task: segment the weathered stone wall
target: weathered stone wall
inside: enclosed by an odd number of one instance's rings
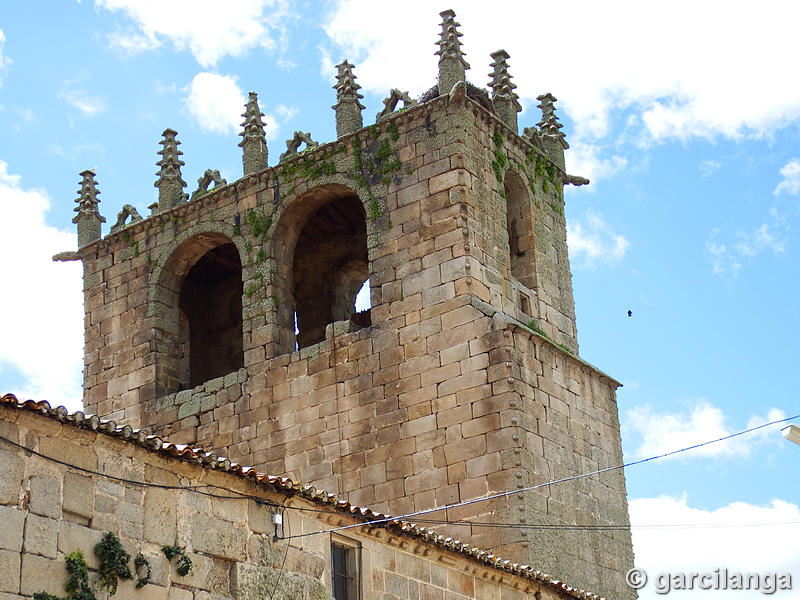
[[[92,550],[107,530],[117,535],[132,558],[141,553],[149,562],[152,572],[150,583],[137,590],[133,580],[121,580],[115,597],[121,600],[152,599],[187,600],[289,598],[320,600],[330,597],[330,529],[358,522],[346,514],[237,475],[209,469],[148,450],[123,440],[61,423],[55,418],[0,405],[0,436],[43,455],[33,454],[0,440],[0,596],[5,600],[21,600],[41,591],[64,596],[65,556],[80,549],[87,559],[90,583],[96,583],[99,560]],[[378,527],[341,531],[338,537],[360,548],[360,597],[427,598],[495,598],[513,600],[531,597],[554,600],[564,596],[549,585],[496,569],[420,540]],[[191,572],[182,577],[160,550],[165,545],[181,545],[192,562]],[[282,535],[323,532],[286,541],[275,540],[272,513],[279,510],[284,516]],[[58,458],[59,464],[44,457]]]
[[[291,476],[344,495],[349,501],[399,514],[445,505],[622,462],[613,381],[574,356],[577,346],[559,169],[472,100],[445,96],[396,114],[388,121],[343,138],[122,230],[85,249],[86,331],[86,410],[136,426],[146,426],[176,442],[200,445],[273,474]],[[349,205],[355,196],[364,207],[373,325],[356,331],[347,320],[327,325],[325,341],[295,350],[294,315],[297,306],[293,251],[306,223],[323,207]],[[178,302],[182,278],[208,249],[233,241],[241,256],[243,287],[243,368],[190,390],[177,391],[180,379]],[[458,526],[457,534],[480,546],[500,549],[584,587],[620,597],[628,596],[621,566],[632,564],[629,535],[601,532],[529,534],[524,530]],[[582,482],[522,498],[513,497],[447,511],[447,518],[510,523],[626,524],[625,481],[611,474],[599,483]],[[519,242],[525,250],[524,284],[512,275],[505,189],[514,189],[517,215],[531,214]]]

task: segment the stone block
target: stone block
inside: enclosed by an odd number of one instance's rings
[[[144,520],[144,510],[142,506],[137,505],[126,502],[122,502],[117,505],[116,515],[118,519],[131,523],[139,524],[143,524]]]
[[[133,580],[129,581],[120,581],[116,595],[114,596],[114,600],[142,600],[145,598],[148,600],[167,600],[167,596],[168,592],[167,588],[150,583],[141,588],[137,589]]]
[[[243,523],[247,522],[248,506],[251,502],[245,502],[240,500],[211,498],[211,503],[213,515],[221,518],[227,521],[235,523]]]
[[[0,505],[16,504],[19,500],[20,491],[23,472],[23,462],[22,457],[14,453],[4,449],[0,449],[0,473],[2,473],[2,477],[0,477]]]
[[[19,593],[20,589],[20,553],[6,550],[0,550],[0,592],[13,593]]]
[[[20,593],[29,597],[40,591],[59,596],[64,595],[64,587],[67,577],[64,559],[56,560],[29,554],[22,554],[20,574]]]
[[[232,560],[246,560],[246,553],[247,531],[242,527],[235,526],[221,519],[204,515],[197,515],[192,524],[192,546],[197,550],[215,556]]]
[[[79,549],[83,551],[87,564],[90,569],[97,569],[99,566],[99,558],[93,553],[94,546],[102,540],[103,532],[96,530],[77,524],[63,521],[58,522],[58,549],[59,553],[65,556]]]
[[[93,501],[94,483],[91,477],[85,476],[75,473],[68,472],[64,474],[63,491],[63,510],[87,518],[91,518],[93,511]]]
[[[39,439],[39,451],[48,456],[63,457],[69,457],[69,463],[82,468],[93,470],[97,468],[97,458],[95,450],[92,446],[80,443],[76,439],[75,442],[65,440],[60,437],[46,437],[44,436]]]
[[[177,417],[180,420],[192,415],[198,414],[200,412],[203,396],[197,394],[192,396],[189,400],[179,405]]]
[[[167,593],[167,600],[193,600],[193,595],[191,591],[175,587],[170,587]]]
[[[189,555],[192,562],[192,566],[190,572],[185,576],[178,575],[173,565],[168,565],[170,581],[186,586],[193,586],[201,589],[207,589],[212,572],[213,560],[209,557],[193,553]],[[178,559],[173,559],[173,563]]]
[[[30,483],[30,502],[29,507],[31,512],[40,515],[55,518],[60,517],[61,511],[61,497],[59,481],[54,477],[45,475],[31,476]]]
[[[443,190],[451,188],[458,185],[469,185],[470,181],[470,177],[469,173],[462,169],[458,169],[437,175],[428,180],[430,196]]]
[[[439,384],[438,389],[439,396],[444,396],[481,385],[487,382],[487,372],[484,370],[480,370],[449,379]]]
[[[23,540],[23,529],[25,517],[25,512],[12,507],[0,506],[0,549],[19,552],[22,548]]]
[[[401,436],[404,438],[409,438],[436,430],[436,415],[433,414],[406,422],[401,424]]]
[[[427,289],[441,285],[441,280],[440,271],[438,266],[434,266],[423,270],[408,276],[404,279],[402,284],[403,296],[406,298]]]
[[[176,539],[177,523],[176,519],[175,494],[169,490],[149,487],[145,493],[144,504],[144,536],[147,541],[163,545],[171,545],[175,543]]]
[[[56,558],[57,553],[58,521],[38,516],[34,514],[29,514],[26,520],[24,530],[24,540],[23,547],[24,551],[31,554],[35,554],[51,558]]]

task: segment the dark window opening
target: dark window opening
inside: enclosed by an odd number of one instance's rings
[[[359,568],[358,548],[338,543],[331,542],[331,558],[332,590],[334,600],[359,600]]]
[[[228,243],[214,247],[201,256],[187,274],[181,286],[179,305],[181,319],[180,328],[180,378],[182,387],[190,388],[243,367],[242,326],[242,270],[238,251],[234,244]]]
[[[519,296],[519,301],[520,301],[519,305],[521,312],[526,315],[531,316],[531,302],[529,297],[520,291]]]
[[[519,175],[513,172],[508,172],[504,181],[504,189],[506,201],[507,228],[509,243],[511,275],[528,288],[533,289],[535,282],[535,254],[532,216],[529,196],[525,184]]]
[[[366,222],[364,208],[356,195],[350,194],[331,199],[311,214],[300,231],[295,248],[293,263],[294,297],[296,320],[296,348],[303,348],[324,340],[326,325],[338,321],[352,320],[356,311],[355,304],[356,296],[369,275],[366,239]],[[362,315],[362,321],[367,319]]]

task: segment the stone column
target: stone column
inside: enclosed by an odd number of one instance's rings
[[[511,82],[507,61],[509,54],[501,48],[490,55],[495,60],[490,65],[494,71],[488,75],[491,77],[490,86],[492,90],[492,102],[498,118],[516,133],[518,133],[518,124],[517,113],[523,110],[518,100],[519,96],[513,91],[517,86]]]
[[[449,94],[455,84],[461,81],[466,81],[465,72],[470,67],[464,58],[465,54],[461,50],[461,43],[458,38],[463,35],[456,29],[461,25],[455,21],[455,12],[449,9],[439,13],[443,17],[441,36],[438,43],[439,49],[435,54],[439,56],[438,89],[440,95]]]
[[[357,92],[362,87],[355,82],[356,78],[353,72],[354,65],[345,60],[337,66],[337,83],[334,87],[337,92],[337,103],[331,107],[336,111],[336,123],[337,137],[341,137],[357,131],[363,127],[362,111],[365,107],[359,101],[364,96]]]
[[[539,136],[544,150],[550,159],[563,170],[565,170],[565,164],[564,151],[570,147],[565,139],[565,135],[560,131],[563,125],[559,123],[555,113],[555,108],[554,104],[557,100],[550,92],[536,97],[540,102],[538,106],[542,111],[542,119],[537,125],[540,131]]]
[[[159,188],[159,196],[157,209],[153,212],[164,212],[183,202],[185,198],[183,188],[187,185],[181,176],[181,166],[186,164],[178,158],[183,154],[177,147],[180,143],[176,138],[177,132],[169,128],[163,131],[163,140],[159,143],[164,147],[157,153],[163,157],[157,164],[160,168],[157,173],[158,179],[154,185]]]
[[[71,222],[77,224],[78,238],[78,249],[102,238],[101,237],[101,223],[105,223],[105,218],[100,215],[98,205],[100,200],[96,197],[100,193],[96,186],[94,170],[86,170],[81,173],[82,179],[78,192],[79,196],[75,201],[79,205],[73,210],[78,213]]]
[[[256,93],[251,91],[246,106],[246,110],[241,116],[245,119],[242,125],[243,131],[240,135],[244,139],[238,144],[243,150],[243,171],[245,177],[267,167],[268,153],[266,142],[264,124],[262,120],[264,113],[260,111]]]

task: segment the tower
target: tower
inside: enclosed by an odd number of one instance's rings
[[[200,446],[272,474],[289,476],[396,515],[472,500],[507,490],[514,494],[443,510],[429,516],[457,523],[445,526],[447,533],[544,569],[575,584],[612,597],[633,597],[623,578],[633,561],[629,531],[605,531],[595,526],[629,524],[623,471],[527,490],[533,486],[622,463],[615,390],[620,384],[579,357],[566,235],[563,185],[586,182],[563,171],[566,142],[553,112],[553,96],[542,96],[542,123],[520,136],[516,132],[517,101],[503,51],[494,54],[493,97],[467,83],[454,12],[443,12],[439,83],[421,102],[384,116],[368,128],[356,128],[361,109],[349,62],[340,64],[337,116],[346,99],[350,108],[335,141],[314,146],[309,134],[296,135],[280,164],[251,171],[245,158],[245,176],[184,202],[175,132],[167,129],[162,151],[160,201],[154,214],[83,246],[86,329],[84,385],[86,410],[138,427],[147,427],[172,441]],[[364,282],[369,280],[371,309],[357,314],[353,300]],[[247,105],[245,128],[259,111]],[[558,529],[565,525],[589,525],[588,529]]]

